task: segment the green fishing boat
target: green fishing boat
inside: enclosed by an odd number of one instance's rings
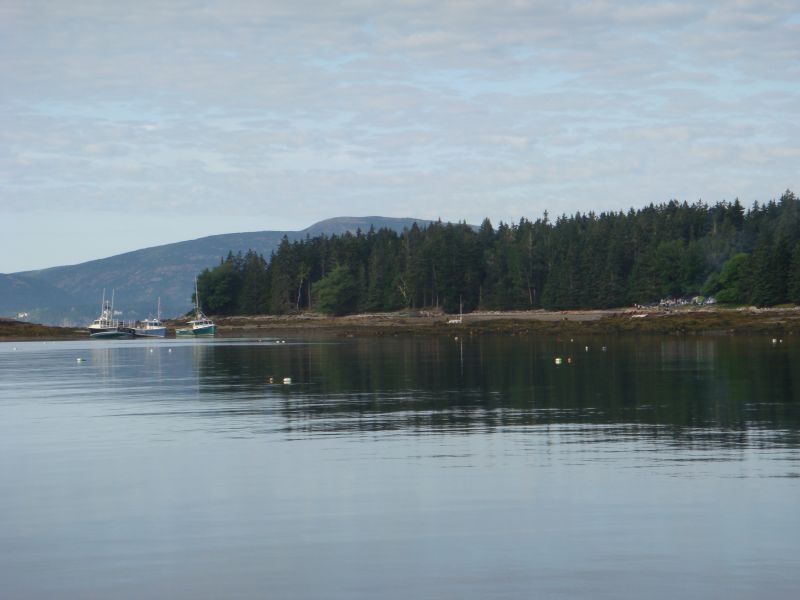
[[[214,336],[216,327],[213,321],[204,315],[201,309],[199,295],[197,288],[197,279],[195,282],[195,319],[188,322],[186,327],[176,329],[176,335],[181,336]]]

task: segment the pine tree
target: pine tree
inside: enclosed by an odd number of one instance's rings
[[[795,304],[800,304],[800,242],[795,244],[792,254],[790,271],[788,276],[787,289],[788,300]]]
[[[654,302],[666,296],[692,295],[700,289],[724,302],[752,302],[766,306],[800,298],[800,200],[788,191],[778,200],[755,204],[746,212],[738,200],[713,205],[672,201],[616,213],[562,215],[552,222],[547,215],[533,223],[522,218],[517,224],[501,224],[495,229],[487,218],[476,231],[465,224],[434,223],[422,229],[416,224],[401,234],[385,230],[316,237],[290,243],[285,237],[267,263],[254,252],[230,254],[217,267],[200,273],[198,285],[208,311],[223,314],[269,311],[279,313],[316,308],[316,291],[348,300],[334,302],[336,311],[375,311],[436,306],[455,312],[462,298],[465,308],[524,309],[542,306],[555,309],[619,306],[627,302]],[[341,266],[353,281],[353,298],[348,297],[350,287],[340,269],[332,279],[327,278]]]

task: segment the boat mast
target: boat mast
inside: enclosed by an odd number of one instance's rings
[[[196,318],[200,319],[201,310],[200,305],[198,288],[197,277],[195,279],[195,292],[196,314]]]

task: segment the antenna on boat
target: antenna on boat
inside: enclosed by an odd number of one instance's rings
[[[161,321],[160,320],[160,297],[158,297],[157,304],[157,320]]]

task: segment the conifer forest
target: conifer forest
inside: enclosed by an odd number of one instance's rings
[[[800,200],[788,189],[780,198],[745,208],[738,200],[713,204],[670,202],[622,212],[582,213],[552,219],[546,212],[542,218],[494,226],[488,219],[478,226],[438,222],[409,228],[400,233],[387,229],[308,238],[290,243],[286,237],[268,260],[252,250],[244,254],[229,254],[217,267],[202,271],[197,281],[203,310],[214,315],[282,314],[309,311],[338,315],[357,313],[438,308],[448,312],[480,310],[579,309],[606,308],[653,303],[665,298],[712,296],[720,303],[765,306],[800,302]]]

